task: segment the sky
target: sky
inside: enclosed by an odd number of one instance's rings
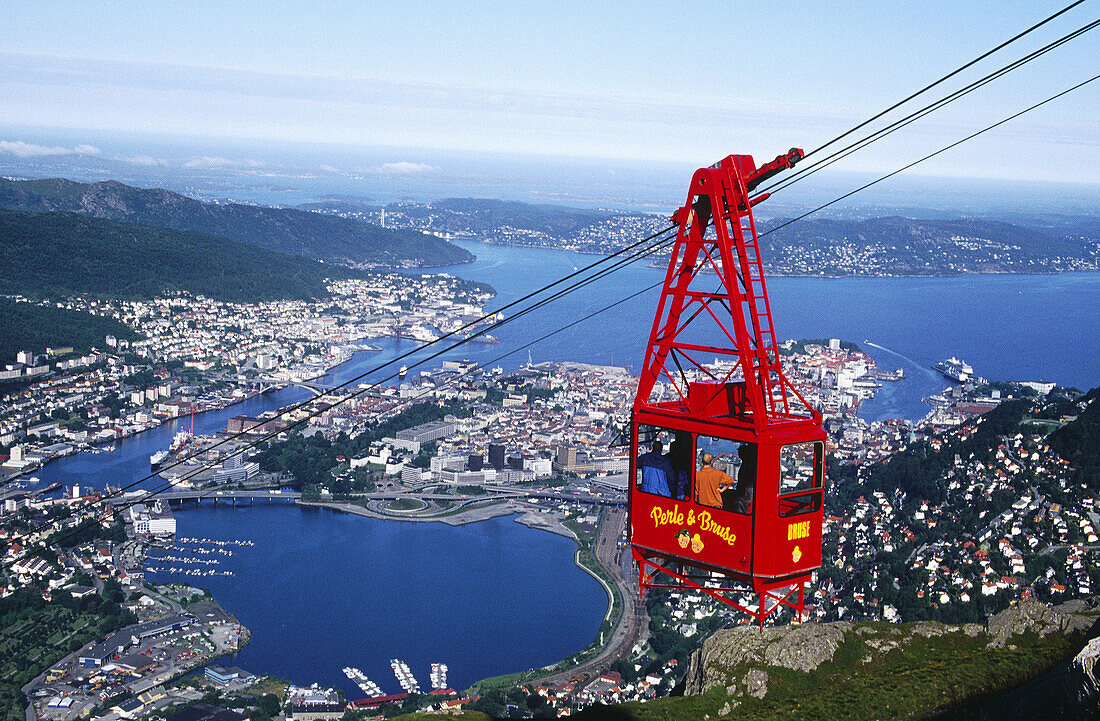
[[[67,161],[209,172],[254,172],[280,162],[275,155],[291,145],[308,172],[416,178],[452,168],[457,159],[532,158],[544,165],[563,159],[611,167],[699,167],[736,152],[767,159],[793,146],[811,149],[1068,4],[1006,1],[890,3],[849,1],[687,4],[602,2],[313,2],[16,2],[0,0],[0,99],[0,171],[63,159]],[[1100,184],[1100,85],[1098,81],[914,170],[924,176]],[[1100,35],[1098,28],[837,165],[837,171],[887,172],[1100,72]],[[939,89],[950,91],[1100,17],[1100,3],[1090,0]]]

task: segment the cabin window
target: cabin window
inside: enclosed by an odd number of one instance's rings
[[[637,446],[638,454],[635,465],[635,487],[642,492],[682,500],[690,498],[690,485],[693,448],[692,433],[639,423],[637,433]]]
[[[823,476],[824,454],[824,443],[820,441],[786,445],[780,449],[779,515],[785,517],[820,510],[822,499],[821,489]]]
[[[754,506],[757,466],[757,448],[755,444],[739,442],[717,437],[698,436],[695,470],[696,503],[703,505],[745,515],[751,514]]]

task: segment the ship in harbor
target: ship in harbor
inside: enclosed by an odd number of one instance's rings
[[[172,455],[178,455],[184,450],[193,437],[193,433],[187,429],[176,433],[169,448],[169,453]]]
[[[974,370],[969,364],[953,356],[933,366],[933,369],[938,371],[951,380],[962,383],[973,378]]]
[[[396,678],[404,691],[410,694],[415,694],[420,693],[419,685],[407,664],[399,659],[391,659],[390,663]]]
[[[367,698],[373,698],[385,695],[381,688],[361,671],[357,668],[351,667],[346,667],[342,670],[348,678],[360,688]]]
[[[155,453],[150,456],[150,464],[153,469],[157,468],[168,459],[170,453],[166,450],[162,450]]]
[[[447,688],[447,681],[448,665],[441,663],[431,663],[430,682],[433,690],[443,690]]]

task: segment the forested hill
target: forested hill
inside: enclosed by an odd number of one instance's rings
[[[129,327],[112,318],[56,307],[52,305],[39,305],[0,297],[0,317],[3,321],[0,325],[0,358],[9,363],[15,358],[18,352],[29,348],[40,349],[50,347],[73,347],[75,353],[83,354],[95,347],[102,348],[106,334],[122,340],[133,340],[139,338],[138,334]]]
[[[353,219],[296,210],[241,204],[208,204],[162,189],[141,189],[110,181],[86,184],[59,178],[19,181],[0,179],[0,207],[33,212],[68,211],[104,219],[121,220],[168,228],[206,233],[290,254],[331,262],[367,263],[394,266],[439,266],[471,261],[474,257],[463,249],[437,237],[406,229],[386,229]]]
[[[1076,402],[1074,407],[1066,409],[1066,413],[1075,416],[1073,421],[1052,432],[1048,438],[1051,447],[1062,456],[1074,464],[1076,471],[1075,481],[1100,486],[1100,388],[1094,388]]]
[[[875,490],[893,494],[900,491],[910,496],[938,504],[951,500],[958,459],[973,460],[992,468],[1008,438],[1024,433],[1053,428],[1046,440],[1052,450],[1073,464],[1080,481],[1095,487],[1100,481],[1095,474],[1100,468],[1100,402],[1100,387],[1078,396],[1079,392],[1057,389],[1045,397],[1020,386],[1028,395],[1004,401],[995,408],[936,438],[919,441],[884,461],[867,467],[859,484],[839,489],[842,502],[851,502],[855,497]],[[959,511],[964,517],[976,513],[974,504],[960,504]],[[1063,502],[1064,489],[1052,488],[1049,492]]]
[[[244,302],[325,297],[324,277],[343,276],[359,272],[204,234],[90,217],[72,213],[30,213],[0,209],[0,294],[20,294],[30,297],[59,297],[78,294],[125,298],[148,298],[166,291],[183,290],[221,300]]]
[[[488,199],[450,198],[435,201],[425,206],[403,205],[400,210],[411,217],[424,217],[437,216],[440,226],[451,232],[460,232],[470,227],[479,228],[483,232],[504,227],[523,229],[556,237],[569,236],[618,214],[608,211],[574,208],[562,206],[531,204],[522,202]]]

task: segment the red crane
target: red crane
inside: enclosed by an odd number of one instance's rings
[[[631,429],[630,540],[643,596],[646,588],[696,589],[749,614],[761,624],[781,603],[803,613],[804,585],[821,563],[825,438],[820,415],[784,376],[777,347],[752,207],[769,196],[749,196],[759,184],[805,157],[798,148],[757,169],[751,155],[732,155],[694,174],[686,204],[671,217],[679,226],[647,348],[633,411]],[[734,597],[748,593],[758,596],[756,608],[739,604]]]

